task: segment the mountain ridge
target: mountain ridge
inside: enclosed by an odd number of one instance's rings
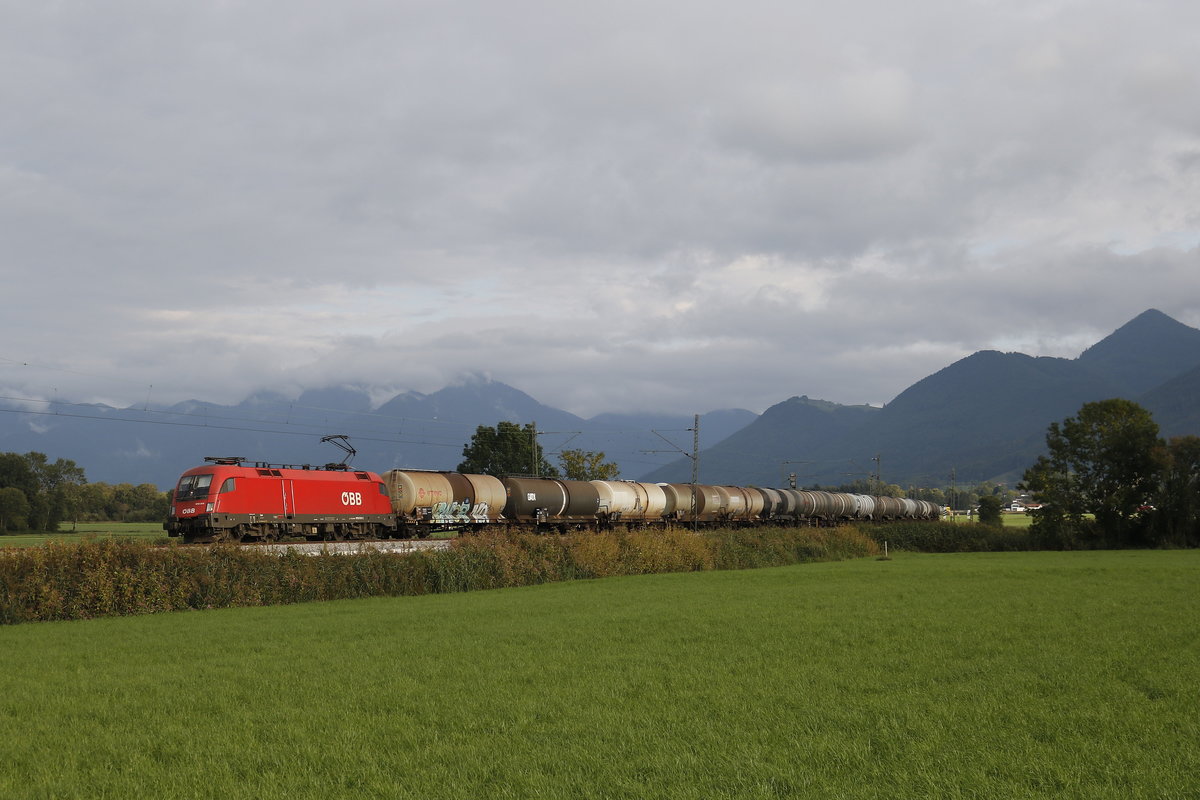
[[[1043,450],[1048,424],[1073,416],[1084,403],[1115,397],[1144,401],[1166,435],[1200,434],[1200,365],[1200,336],[1199,332],[1151,308],[1072,359],[980,350],[914,383],[873,415],[858,419],[862,423],[828,438],[810,427],[825,423],[817,417],[778,425],[779,412],[796,397],[768,409],[751,425],[722,442],[712,453],[702,453],[701,482],[734,483],[747,476],[764,483],[774,470],[767,465],[793,459],[806,464],[800,485],[840,485],[877,472],[885,482],[922,486],[944,486],[952,480],[1015,482]],[[658,481],[683,481],[690,464],[680,459],[645,476]],[[754,451],[759,465],[748,467],[744,453]]]
[[[945,486],[953,473],[961,480],[1015,480],[1042,450],[1047,426],[1077,412],[1082,403],[1118,396],[1141,402],[1154,414],[1165,436],[1200,433],[1200,332],[1150,308],[1071,359],[981,349],[914,383],[882,407],[840,404],[796,394],[758,414],[742,409],[718,409],[700,416],[700,481],[706,483],[781,485],[793,472],[799,485],[839,485],[877,472],[887,483]],[[693,415],[607,412],[586,419],[544,404],[515,387],[474,374],[432,393],[398,391],[377,404],[380,388],[348,384],[309,389],[293,399],[272,391],[254,393],[233,406],[192,399],[169,406],[118,409],[98,404],[53,403],[40,412],[11,401],[1,404],[0,451],[36,451],[76,461],[92,481],[172,484],[179,473],[210,455],[233,455],[276,463],[322,463],[342,456],[318,440],[326,434],[347,434],[358,451],[354,465],[378,471],[391,468],[454,469],[475,427],[505,421],[537,424],[540,442],[550,458],[565,448],[601,451],[621,466],[622,478],[685,482],[691,478]]]

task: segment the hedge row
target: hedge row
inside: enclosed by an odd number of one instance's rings
[[[50,543],[37,548],[0,551],[0,624],[153,613],[179,610],[280,604],[374,596],[414,595],[520,586],[556,581],[649,573],[761,567],[866,556],[879,552],[872,538],[851,527],[831,529],[750,529],[701,535],[673,532],[565,535],[494,534],[455,540],[448,550],[402,554],[367,551],[357,554],[281,555],[231,546],[199,547],[162,547],[130,540],[94,540],[76,544]]]
[[[1020,551],[1038,549],[1031,538],[1029,529],[1007,528],[976,523],[964,524],[950,524],[943,522],[912,521],[881,524],[860,524],[856,526],[882,547],[886,540],[889,549],[932,553]]]

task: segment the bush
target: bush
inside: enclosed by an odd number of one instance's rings
[[[1000,527],[978,523],[957,524],[934,521],[913,521],[874,524],[860,523],[856,526],[880,546],[887,541],[889,549],[937,553],[1015,551],[1036,549],[1030,534],[1027,530]]]
[[[279,604],[373,596],[415,595],[520,586],[575,579],[668,572],[776,566],[812,561],[861,557],[879,552],[870,536],[849,526],[835,529],[743,529],[697,535],[680,531],[541,536],[500,532],[455,540],[449,550],[401,554],[366,551],[356,554],[302,555],[293,551],[281,554],[229,545],[205,547],[158,546],[131,540],[92,540],[74,544],[52,542],[36,548],[0,550],[0,624],[138,614],[180,610]]]

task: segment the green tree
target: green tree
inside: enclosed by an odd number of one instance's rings
[[[44,531],[56,531],[64,516],[71,511],[74,489],[86,482],[84,470],[70,460],[60,458],[51,463],[45,454],[38,452],[30,452],[23,455],[37,482],[37,493],[30,498],[32,509],[30,517],[31,527]]]
[[[932,488],[910,487],[907,493],[907,497],[920,500],[925,500],[944,507],[948,504],[947,498],[948,490],[944,490],[940,488]]]
[[[0,454],[0,488],[16,488],[21,490],[28,500],[40,490],[37,476],[34,472],[27,457],[16,453],[5,452]]]
[[[535,474],[542,477],[557,477],[558,470],[545,459],[541,445],[536,440],[535,429],[532,424],[521,425],[501,420],[494,428],[484,425],[478,426],[470,441],[463,449],[464,460],[457,467],[458,472],[495,475],[524,475]]]
[[[558,458],[564,475],[567,479],[584,481],[595,480],[607,481],[617,479],[620,472],[619,466],[614,462],[605,462],[605,452],[586,451],[579,449],[568,449],[561,452]]]
[[[1044,543],[1061,546],[1102,543],[1125,544],[1134,543],[1145,534],[1144,518],[1138,511],[1155,492],[1158,472],[1155,454],[1159,444],[1158,427],[1147,410],[1129,400],[1111,399],[1084,404],[1076,416],[1050,425],[1046,437],[1048,452],[1026,471],[1021,485],[1045,506],[1035,514],[1031,532]],[[1085,517],[1094,514],[1094,525]]]
[[[111,497],[111,487],[103,482],[85,484],[79,488],[77,499],[80,519],[87,521],[107,521],[112,519],[108,514],[107,510]]]
[[[27,519],[31,509],[30,505],[26,496],[21,490],[15,487],[0,488],[0,532],[25,529],[27,525]]]
[[[1002,526],[1001,505],[1001,498],[993,493],[979,497],[979,515],[978,519],[979,523],[996,527]]]
[[[1156,544],[1165,546],[1188,547],[1200,546],[1200,436],[1175,437],[1157,452],[1160,468],[1160,482],[1153,502],[1154,510],[1150,513],[1152,538]]]
[[[154,484],[143,483],[134,487],[130,493],[129,500],[132,508],[127,520],[133,522],[147,522],[160,521],[167,516],[169,509],[169,501],[167,493],[159,490]]]

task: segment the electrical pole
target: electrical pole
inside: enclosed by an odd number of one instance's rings
[[[700,417],[698,413],[694,415],[693,436],[692,471],[691,486],[691,510],[693,521],[694,530],[698,527],[697,491],[697,487],[699,476],[699,466],[700,452],[699,443]]]
[[[695,413],[693,428],[689,429],[693,434],[693,445],[692,452],[688,453],[657,430],[651,429],[651,432],[668,443],[678,452],[691,459],[692,463],[692,471],[690,487],[691,502],[690,509],[694,528],[698,528],[698,503],[697,488],[699,476],[700,447],[699,443],[700,415]],[[642,452],[650,453],[671,452],[672,451],[650,450]]]
[[[781,483],[786,482],[789,488],[793,489],[797,489],[797,474],[793,472],[788,473],[786,469],[787,465],[794,464],[812,464],[817,462],[807,460],[785,460],[781,462]]]
[[[956,521],[957,492],[956,487],[956,472],[954,467],[952,467],[950,476],[951,482],[951,513],[952,521]]]

